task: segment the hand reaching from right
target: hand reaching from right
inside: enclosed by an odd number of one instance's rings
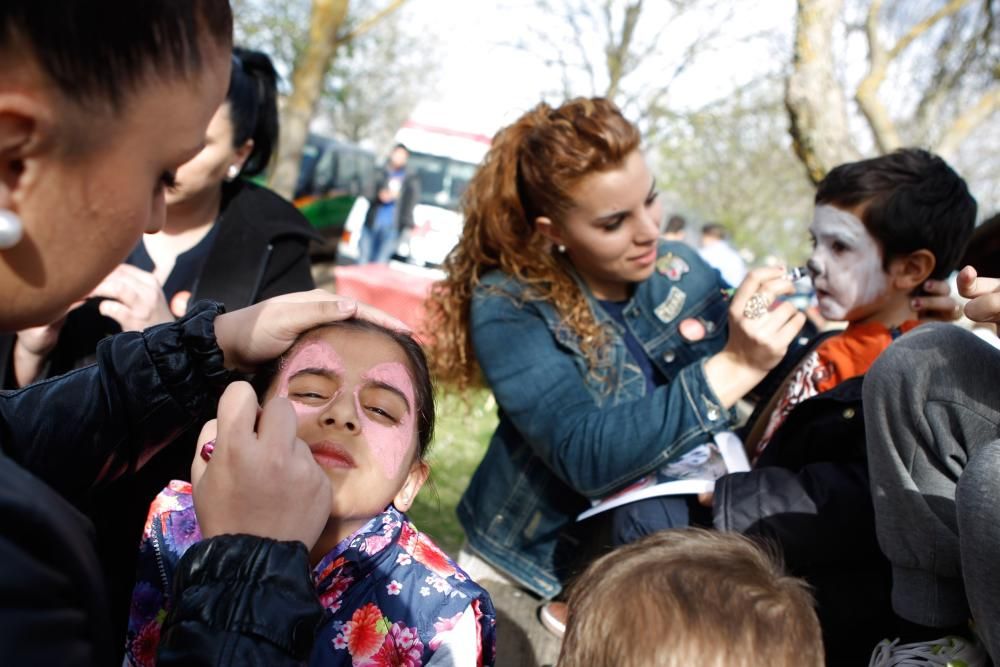
[[[960,272],[957,279],[958,293],[971,300],[965,305],[964,311],[966,316],[973,321],[983,323],[995,323],[1000,322],[1000,279],[979,277],[974,267],[966,266]]]
[[[310,550],[319,538],[330,516],[332,497],[329,479],[314,459],[307,445],[296,437],[297,422],[295,413],[287,398],[274,398],[261,409],[249,383],[237,382],[227,387],[220,400],[217,419],[207,423],[202,431],[192,466],[192,480],[195,508],[202,534],[207,538],[223,534],[248,534],[283,541],[301,541]],[[201,458],[201,447],[214,437],[215,441],[210,463]]]

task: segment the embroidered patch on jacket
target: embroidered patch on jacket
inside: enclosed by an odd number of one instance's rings
[[[664,323],[668,323],[674,320],[680,313],[684,305],[686,298],[686,294],[676,286],[672,286],[666,299],[655,308],[655,315]]]
[[[684,259],[671,253],[668,253],[657,260],[656,267],[659,272],[673,281],[677,281],[681,279],[683,275],[690,271],[690,267]]]

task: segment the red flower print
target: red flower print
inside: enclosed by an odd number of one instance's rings
[[[413,551],[413,558],[436,574],[442,577],[447,577],[453,575],[456,571],[454,566],[450,562],[448,556],[435,545],[427,536],[422,533],[418,533],[415,547]]]
[[[346,561],[345,557],[342,556],[337,558],[326,566],[324,568],[321,572],[314,574],[314,581],[318,582],[321,581],[328,576],[335,570],[343,565]]]
[[[353,577],[344,575],[338,575],[323,589],[321,590],[320,599],[321,604],[326,608],[335,613],[340,609],[342,596],[353,582]]]
[[[418,533],[411,522],[407,521],[402,523],[398,540],[399,545],[407,552],[412,553],[414,549],[414,547]]]
[[[348,649],[355,661],[369,657],[379,649],[388,630],[388,624],[383,618],[381,610],[373,603],[369,603],[355,611],[345,630],[348,642]]]
[[[359,667],[421,667],[422,663],[423,644],[420,640],[417,629],[406,627],[402,622],[397,622],[390,627],[382,645],[377,652],[365,661],[354,663]]]
[[[161,628],[159,623],[154,620],[145,625],[136,637],[132,641],[129,652],[138,667],[154,667],[156,663],[156,654],[159,641]]]

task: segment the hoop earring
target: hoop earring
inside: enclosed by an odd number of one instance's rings
[[[0,250],[12,248],[18,244],[23,237],[23,225],[22,221],[18,215],[10,210],[0,209]]]

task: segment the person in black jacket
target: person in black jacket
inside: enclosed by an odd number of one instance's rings
[[[53,377],[94,362],[98,341],[123,330],[140,330],[184,315],[190,305],[202,298],[220,302],[232,311],[275,296],[314,288],[308,253],[309,240],[315,236],[306,220],[296,208],[276,194],[245,179],[265,171],[279,136],[275,72],[267,55],[235,47],[226,100],[218,107],[206,130],[204,148],[177,169],[173,184],[164,191],[168,214],[162,232],[141,239],[124,264],[116,268],[94,291],[95,297],[52,324],[5,336],[0,343],[0,376],[5,378],[4,388],[15,388],[43,378]],[[149,503],[169,479],[189,479],[190,457],[198,431],[189,429],[174,446],[158,454],[138,473],[92,493],[87,511],[97,528],[100,557],[109,584],[117,644],[123,645],[128,606],[134,582],[136,549]]]
[[[198,298],[219,301],[232,310],[282,294],[314,288],[308,253],[309,240],[317,237],[302,214],[294,206],[271,191],[243,179],[262,173],[267,167],[278,138],[278,113],[276,101],[276,74],[268,55],[235,47],[227,97],[214,114],[205,133],[205,146],[191,159],[179,167],[165,191],[167,215],[162,231],[142,238],[122,266],[117,267],[92,293],[93,298],[47,326],[29,329],[0,342],[0,366],[5,388],[15,388],[46,377],[53,377],[93,362],[97,343],[107,336],[125,330],[139,330],[181,317]]]
[[[24,665],[106,665],[114,662],[105,586],[99,570],[93,528],[80,511],[95,486],[130,473],[184,429],[196,427],[218,407],[217,465],[195,481],[197,509],[206,538],[178,565],[178,606],[165,624],[160,653],[160,665],[297,664],[308,655],[321,608],[311,586],[307,554],[328,519],[329,480],[294,435],[295,413],[285,401],[272,401],[261,412],[248,383],[227,383],[282,353],[302,330],[356,313],[357,305],[320,292],[282,297],[225,315],[219,303],[198,305],[176,322],[111,338],[98,346],[98,364],[0,397],[0,663]],[[132,249],[142,233],[163,226],[165,190],[176,167],[199,151],[207,123],[222,100],[231,64],[232,13],[226,0],[63,2],[55,13],[49,4],[14,0],[0,4],[0,328],[11,332],[53,321],[75,301],[89,293]]]

